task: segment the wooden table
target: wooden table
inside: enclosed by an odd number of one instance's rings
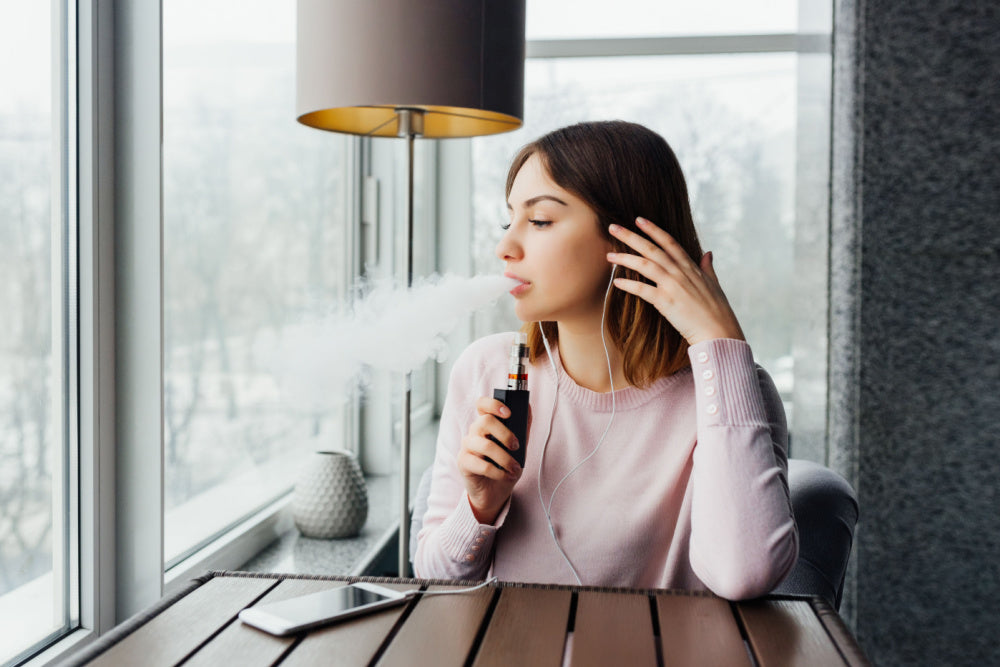
[[[732,603],[708,594],[655,590],[645,591],[502,583],[464,594],[417,597],[407,604],[291,637],[277,638],[240,623],[236,614],[245,607],[344,585],[351,581],[372,581],[405,591],[420,586],[432,591],[463,587],[452,582],[356,577],[319,577],[215,571],[193,581],[186,588],[125,623],[75,657],[71,664],[118,665],[386,665],[606,665],[809,666],[870,664],[837,614],[820,598],[769,597],[758,601]]]

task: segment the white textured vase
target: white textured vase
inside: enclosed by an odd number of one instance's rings
[[[368,505],[367,491],[360,467],[355,457],[349,452],[337,450],[317,451],[309,460],[308,466],[296,485],[292,502],[293,519],[300,532],[306,537],[326,539],[356,536],[367,519]]]

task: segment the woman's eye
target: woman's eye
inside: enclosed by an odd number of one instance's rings
[[[529,219],[528,222],[537,228],[543,228],[548,226],[552,224],[552,221],[545,220]],[[500,228],[505,231],[511,227],[511,221],[506,223],[501,223]]]

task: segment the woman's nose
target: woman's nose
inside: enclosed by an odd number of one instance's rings
[[[496,256],[503,261],[520,260],[523,255],[523,251],[515,233],[515,225],[511,224],[504,233],[496,247]]]

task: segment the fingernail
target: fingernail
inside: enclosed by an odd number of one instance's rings
[[[611,224],[610,226],[609,224],[609,231],[612,233],[617,233],[621,229],[619,225],[615,224]]]
[[[636,220],[636,224],[640,226],[644,226],[650,224],[649,221],[641,217],[637,217]]]
[[[505,406],[504,406],[500,408],[500,412],[501,416],[505,418],[510,416],[511,412],[510,409]]]
[[[617,253],[612,252],[608,252],[610,253],[607,253],[607,259],[611,261],[615,260],[617,256]]]
[[[510,448],[511,451],[515,450],[519,448],[519,443],[516,438],[512,441]]]

